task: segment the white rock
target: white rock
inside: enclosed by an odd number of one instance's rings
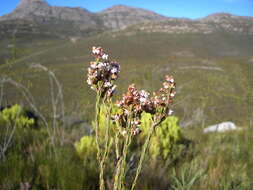
[[[217,132],[224,132],[233,130],[237,130],[238,129],[236,125],[232,122],[224,122],[214,125],[208,127],[203,130],[204,133]]]

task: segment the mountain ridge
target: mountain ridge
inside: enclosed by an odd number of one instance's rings
[[[52,34],[58,36],[83,36],[95,34],[105,31],[116,30],[134,30],[143,31],[148,33],[153,32],[160,32],[181,34],[182,33],[201,33],[208,34],[216,32],[224,32],[253,35],[253,17],[249,17],[233,15],[229,13],[215,13],[199,19],[177,18],[171,17],[167,17],[145,9],[122,5],[116,5],[108,8],[96,13],[91,12],[86,9],[78,7],[62,7],[49,5],[46,0],[21,0],[19,4],[13,12],[0,17],[1,26],[0,27],[0,33],[4,35],[10,33],[22,30],[21,33],[27,33],[31,32]],[[25,21],[27,25],[21,25]]]
[[[248,18],[253,18],[252,16],[248,16],[238,15],[226,12],[220,12],[212,13],[206,16],[193,19],[192,18],[184,17],[178,17],[166,16],[162,14],[143,8],[137,7],[121,4],[117,4],[99,11],[95,12],[90,11],[87,9],[83,7],[76,7],[58,6],[52,6],[45,0],[20,0],[20,1],[17,6],[14,10],[18,8],[21,8],[29,4],[30,3],[36,3],[45,4],[51,7],[65,8],[76,9],[81,9],[94,14],[97,14],[106,12],[110,10],[120,9],[137,9],[142,10],[159,15],[162,17],[173,18],[183,19],[198,20],[206,18],[212,16],[222,16],[226,15],[243,17]],[[13,12],[1,15],[0,14],[0,18],[10,14]]]

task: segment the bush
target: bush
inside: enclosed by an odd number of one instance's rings
[[[85,135],[79,141],[75,143],[75,148],[78,155],[83,160],[88,157],[90,158],[94,158],[94,155],[96,158],[96,151],[97,153],[96,147],[96,143],[95,136],[93,135]],[[100,108],[99,119],[99,130],[100,128],[99,135],[101,136],[105,136],[106,130],[106,107],[103,105],[102,104]],[[117,112],[117,108],[115,107],[112,108],[112,113],[116,113]],[[115,127],[115,126],[111,120],[110,122],[110,126]],[[95,121],[93,121],[92,123],[93,129],[95,125]],[[112,137],[113,130],[112,129],[110,137]],[[104,140],[105,139],[100,139],[100,141]]]
[[[152,158],[155,159],[159,156],[161,156],[161,158],[166,159],[172,151],[174,147],[182,138],[181,130],[179,125],[178,124],[178,118],[174,116],[170,116],[172,117],[169,117],[158,126],[157,125],[156,131],[150,142],[149,152]],[[151,123],[150,118],[151,120],[151,115],[146,113],[145,112],[142,116],[142,123],[143,135],[146,135],[149,127],[150,127]]]
[[[0,113],[0,125],[7,126],[5,125],[13,126],[11,127],[16,126],[20,128],[25,128],[33,126],[35,122],[33,118],[30,118],[26,117],[24,111],[20,105],[15,104],[9,108],[7,108],[3,109]]]
[[[92,158],[96,157],[96,149],[95,138],[92,136],[83,136],[80,140],[80,141],[75,143],[75,148],[78,155],[81,159],[89,158],[94,159]]]

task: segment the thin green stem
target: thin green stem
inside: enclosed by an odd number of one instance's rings
[[[101,151],[99,143],[99,121],[100,115],[99,117],[100,113],[100,103],[101,97],[99,93],[97,93],[96,103],[95,118],[95,136],[96,140],[97,152],[97,159],[100,163],[101,152],[100,154]]]
[[[131,139],[131,131],[129,130],[126,140],[124,144],[123,150],[122,161],[120,169],[121,170],[120,175],[120,188],[121,186],[120,190],[121,189],[124,183],[124,180],[126,168],[126,159],[128,151],[129,146]]]
[[[116,190],[118,189],[119,177],[120,173],[120,169],[122,158],[120,156],[119,145],[120,147],[119,141],[119,137],[120,133],[119,130],[116,134],[115,139],[115,143],[116,159],[117,159],[116,170],[114,180],[114,188],[112,189]]]
[[[108,107],[107,107],[106,122],[106,128],[105,143],[105,150],[103,158],[104,161],[109,151],[109,143],[110,137],[109,139],[110,135],[109,133],[110,131],[110,122],[112,107],[111,103],[110,102]]]
[[[124,182],[125,181],[126,165],[127,167],[126,162],[126,160],[130,144],[131,144],[132,139],[132,135],[133,135],[131,126],[132,118],[133,117],[131,114],[128,120],[127,129],[127,135],[126,140],[124,144],[123,151],[122,160],[120,171],[120,179],[119,184],[120,182],[120,189],[118,190],[121,190]]]
[[[99,182],[100,186],[99,188],[100,190],[104,190],[105,188],[103,176],[103,166],[101,154],[101,150],[99,142],[99,126],[100,118],[101,102],[101,95],[98,91],[96,99],[95,116],[95,135],[97,151],[97,159],[99,163],[100,169]]]
[[[126,140],[125,141],[123,145],[122,155],[120,159],[118,178],[117,190],[121,190],[122,189],[123,181],[122,175],[123,175],[124,170],[123,168],[126,155],[126,149],[129,138],[129,133],[127,132]]]
[[[119,160],[120,156],[119,147],[119,142],[120,144],[119,139],[120,132],[118,131],[115,136],[115,147],[116,159]]]
[[[121,156],[117,162],[116,170],[114,180],[114,188],[112,189],[117,190],[119,189],[119,185],[120,183],[119,182],[121,169],[120,165],[121,167],[122,158]]]
[[[150,129],[147,137],[142,150],[140,158],[137,169],[136,174],[134,180],[132,184],[131,190],[134,190],[135,187],[139,176],[141,171],[144,159],[148,146],[150,142],[151,137],[154,131],[156,126],[158,125],[155,124],[153,125],[152,125]]]
[[[104,190],[105,188],[104,177],[105,163],[107,155],[109,151],[109,131],[110,125],[111,109],[111,104],[109,103],[108,107],[107,105],[105,106],[107,110],[106,117],[106,126],[105,143],[105,149],[103,155],[101,159],[100,166],[100,190]]]

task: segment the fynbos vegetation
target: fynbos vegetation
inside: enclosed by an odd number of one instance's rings
[[[113,104],[111,99],[116,89],[114,82],[118,77],[120,67],[118,63],[109,61],[108,56],[101,47],[93,47],[92,52],[96,59],[95,62],[91,62],[88,71],[88,83],[97,94],[96,104],[95,127],[95,131],[97,150],[97,158],[100,168],[100,179],[99,177],[100,190],[104,190],[105,188],[104,175],[107,161],[111,146],[116,148],[113,152],[115,153],[116,166],[114,174],[113,189],[118,190],[129,188],[134,189],[141,170],[145,154],[146,154],[150,141],[155,129],[173,112],[170,108],[175,94],[175,82],[173,77],[167,75],[163,84],[163,86],[158,92],[154,92],[152,98],[147,91],[143,90],[138,91],[134,84],[129,86],[127,92],[123,95],[122,99],[116,102],[117,109],[113,116],[112,111]],[[141,131],[141,118],[144,113],[150,114],[151,118],[146,118],[146,122],[150,124],[143,147],[141,152],[134,179],[130,187],[126,187],[127,183],[126,179],[127,167],[127,158],[130,146],[134,137],[139,135]],[[104,120],[105,124],[99,123],[102,121],[99,119],[102,104],[105,110],[106,119]],[[106,127],[104,135],[101,135],[100,128],[101,125],[105,125]],[[114,127],[112,125],[111,118],[113,118]],[[113,127],[114,134],[111,132]]]
[[[93,89],[85,91],[82,97],[88,103],[77,111],[85,110],[85,118],[89,115],[89,119],[69,125],[66,123],[69,107],[64,105],[69,103],[75,96],[73,89],[64,99],[63,91],[66,78],[73,83],[80,78],[68,71],[63,77],[56,67],[52,70],[44,66],[36,64],[30,65],[41,77],[38,82],[43,85],[43,89],[32,90],[37,87],[36,83],[26,83],[26,80],[17,78],[18,82],[6,76],[1,76],[0,85],[0,100],[1,104],[0,119],[0,189],[6,190],[13,189],[84,189],[90,190],[101,189],[106,190],[141,189],[145,190],[160,189],[238,189],[247,190],[251,189],[252,183],[253,152],[251,150],[250,116],[251,92],[251,81],[245,77],[250,75],[251,64],[233,63],[227,67],[227,60],[216,62],[218,66],[207,66],[215,63],[206,62],[207,67],[200,67],[201,71],[195,70],[194,66],[185,65],[183,61],[188,61],[196,58],[174,58],[175,64],[169,64],[173,73],[175,67],[178,84],[177,93],[178,100],[173,105],[173,99],[176,94],[174,77],[166,74],[168,65],[159,65],[153,70],[154,74],[150,72],[149,59],[145,58],[147,64],[139,65],[130,61],[121,55],[122,49],[119,50],[114,41],[112,49],[128,63],[127,70],[124,64],[120,64],[109,57],[101,47],[94,47],[91,52],[96,59],[89,64],[86,87]],[[203,134],[202,129],[206,122],[215,121],[219,118],[226,118],[226,114],[237,117],[239,112],[242,112],[239,119],[243,121],[242,130],[219,134]],[[239,109],[230,109],[230,112],[217,112],[219,104],[226,111],[225,104],[231,106],[234,99]],[[14,76],[17,65],[15,61],[5,74],[9,76]],[[16,100],[11,98],[16,92],[7,85],[13,85],[21,94]],[[138,51],[138,56],[143,59],[142,55],[146,56],[147,52]],[[36,103],[42,97],[44,109]],[[4,104],[5,99],[11,100],[10,106]],[[152,93],[147,91],[154,91],[160,83],[161,89]],[[125,93],[121,96],[116,93],[116,89]],[[163,49],[151,50],[158,54]],[[144,87],[149,90],[140,90],[136,86]],[[250,104],[241,108],[240,104],[246,105],[245,100]],[[26,107],[30,107],[30,114],[26,111]],[[23,97],[26,104],[20,104]],[[174,109],[177,116],[171,116]],[[229,70],[229,75],[224,74],[225,70]],[[81,71],[73,65],[70,66],[76,70]],[[96,112],[91,112],[93,104]],[[31,92],[37,95],[35,100]],[[199,108],[191,110],[189,106]],[[237,93],[234,89],[241,89]],[[25,68],[24,73],[29,72]],[[204,71],[206,77],[202,77]],[[49,82],[49,88],[45,82]],[[50,106],[44,106],[47,102]]]

